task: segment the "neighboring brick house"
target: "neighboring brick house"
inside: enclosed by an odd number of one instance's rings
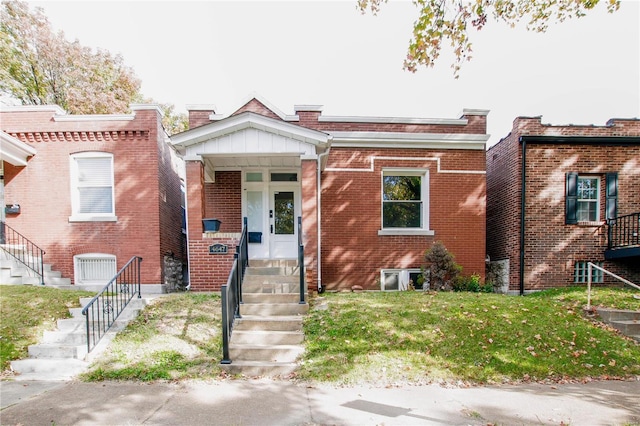
[[[341,290],[357,285],[370,290],[403,289],[420,274],[424,253],[438,239],[455,255],[465,274],[485,274],[485,184],[486,110],[464,110],[460,118],[442,119],[324,116],[320,105],[295,106],[295,115],[285,115],[263,99],[254,97],[227,118],[216,115],[213,107],[189,107],[190,129],[171,138],[186,162],[187,222],[191,290],[217,290],[226,283],[233,255],[209,255],[209,247],[218,242],[233,248],[237,243],[244,216],[248,218],[250,259],[296,259],[298,234],[295,217],[301,217],[307,283],[310,289]],[[204,232],[202,221],[205,217],[221,220],[219,232]]]
[[[3,219],[7,224],[46,251],[44,262],[50,264],[77,285],[104,285],[132,256],[142,256],[141,280],[145,292],[161,292],[165,283],[165,267],[174,269],[186,261],[185,245],[182,229],[182,194],[180,172],[182,162],[176,155],[161,124],[162,112],[154,105],[131,105],[132,114],[112,115],[67,115],[59,106],[33,106],[3,107],[0,111],[0,125],[2,145],[4,204],[19,205],[19,213],[8,213]]]
[[[511,133],[487,151],[487,252],[492,262],[496,261],[508,268],[508,291],[520,293],[587,282],[587,262],[600,263],[604,268],[633,282],[640,282],[640,251],[638,236],[638,213],[640,209],[640,119],[610,119],[605,126],[553,125],[542,124],[540,117],[517,117]],[[612,278],[597,272],[595,281],[610,283]],[[609,230],[614,237],[610,241]]]

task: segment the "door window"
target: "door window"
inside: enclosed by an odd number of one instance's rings
[[[276,235],[294,235],[294,218],[295,214],[294,205],[294,192],[290,191],[281,191],[274,194],[274,230]]]

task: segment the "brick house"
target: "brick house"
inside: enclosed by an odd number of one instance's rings
[[[372,290],[395,290],[404,288],[420,274],[424,253],[434,241],[441,240],[463,268],[463,274],[485,274],[485,178],[486,110],[464,110],[460,118],[440,119],[339,116],[324,116],[318,105],[295,105],[295,115],[286,115],[263,99],[254,97],[230,115],[222,118],[211,106],[188,107],[190,130],[170,137],[185,160],[190,287],[193,291],[217,290],[226,283],[233,254],[210,253],[209,248],[218,243],[231,248],[237,244],[245,216],[248,220],[249,259],[296,259],[298,232],[295,219],[300,216],[307,286],[311,289],[346,290],[355,285]],[[218,232],[205,232],[203,218],[220,220]]]
[[[136,255],[142,257],[141,272],[142,291],[161,292],[165,283],[165,270],[175,270],[186,261],[185,244],[182,229],[182,194],[180,174],[181,162],[170,145],[161,123],[162,112],[154,105],[131,105],[132,114],[114,115],[67,115],[59,106],[35,106],[3,107],[0,111],[0,127],[2,140],[3,200],[7,208],[2,211],[3,222],[46,251],[44,261],[76,285],[105,285],[128,260]]]
[[[638,236],[638,214],[640,207],[640,119],[610,119],[605,126],[557,125],[541,124],[541,117],[518,117],[514,121],[511,133],[489,149],[486,156],[487,184],[487,253],[492,262],[496,261],[508,269],[508,291],[520,293],[587,282],[587,262],[593,262],[633,282],[640,282],[640,252]],[[607,274],[597,273],[594,277],[597,282],[613,282]]]

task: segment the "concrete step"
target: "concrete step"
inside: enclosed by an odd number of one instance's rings
[[[275,362],[283,362],[290,363],[295,362],[298,357],[304,352],[304,348],[299,345],[246,345],[230,345],[229,350],[230,359],[238,361],[252,361]]]
[[[68,345],[52,343],[39,343],[41,344],[31,345],[28,348],[28,353],[30,358],[45,359],[58,359],[65,358],[84,359],[88,352],[86,344],[80,345]]]
[[[262,316],[288,316],[303,315],[307,313],[309,308],[308,304],[290,303],[244,303],[240,308],[241,315]]]
[[[55,381],[69,380],[86,370],[90,363],[77,359],[70,358],[66,359],[29,359],[11,361],[11,369],[18,374],[12,379],[21,381],[26,380],[32,380]]]
[[[640,334],[640,320],[620,320],[618,321],[611,321],[609,324],[618,330],[622,333],[628,336]]]
[[[296,363],[280,362],[243,361],[242,360],[232,361],[232,364],[224,364],[220,367],[229,374],[235,375],[254,376],[266,376],[270,377],[281,376],[286,376],[290,375],[296,371],[298,366]]]
[[[236,319],[236,323],[234,326],[234,332],[237,330],[245,331],[250,330],[277,331],[298,331],[302,330],[302,316],[289,316],[267,317],[243,315],[242,318]]]
[[[252,345],[295,345],[302,344],[304,340],[304,334],[299,331],[276,331],[254,330],[249,330],[245,331],[241,330],[234,330],[231,337],[231,345],[241,345],[245,344]]]
[[[298,264],[298,258],[293,258],[291,259],[251,259],[249,262],[249,267],[252,268],[263,267],[261,268],[270,267],[296,267]]]
[[[47,278],[61,278],[61,276],[62,276],[60,271],[56,271],[48,270],[45,269],[43,272],[44,277]]]
[[[82,345],[87,343],[86,336],[86,330],[78,329],[80,330],[70,331],[68,332],[56,330],[54,331],[44,331],[41,343],[61,344],[72,345]]]
[[[621,310],[602,308],[597,308],[597,313],[605,322],[621,320],[636,320],[640,321],[640,311],[625,310]]]
[[[247,268],[245,272],[245,276],[256,276],[254,275],[263,276],[299,276],[299,270],[298,266],[288,266],[266,267],[252,267]]]
[[[285,282],[270,282],[266,281],[262,282],[249,282],[245,281],[242,287],[244,301],[244,294],[254,293],[273,294],[299,294],[299,281],[289,283]]]
[[[255,303],[299,303],[299,293],[249,293],[243,292],[242,298],[244,304]]]

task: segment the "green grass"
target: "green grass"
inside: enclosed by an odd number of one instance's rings
[[[432,293],[416,292],[327,294],[321,302],[323,309],[313,309],[305,321],[307,348],[300,374],[300,378],[345,383],[373,382],[387,384],[400,381],[425,382],[436,380],[487,383],[514,381],[628,377],[640,374],[640,345],[585,317],[581,306],[586,303],[586,292],[582,289],[564,289],[518,297],[479,293]],[[611,289],[598,289],[592,304],[640,309],[640,301],[632,298],[630,292]]]
[[[221,308],[219,295],[200,293],[180,293],[155,299],[123,332],[119,333],[107,349],[83,376],[87,380],[138,380],[147,381],[163,379],[170,380],[211,377],[215,377],[220,374],[219,364],[222,356],[221,322],[220,317]]]
[[[94,296],[94,293],[82,291],[61,290],[49,287],[2,285],[0,289],[0,356],[1,370],[5,371],[9,366],[10,361],[27,357],[27,346],[37,343],[45,330],[54,330],[56,326],[56,320],[60,318],[66,318],[70,317],[69,308],[80,306],[79,297]]]

